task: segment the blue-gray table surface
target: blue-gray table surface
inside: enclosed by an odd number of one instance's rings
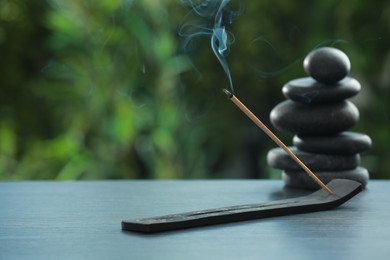
[[[390,259],[390,181],[373,180],[369,182],[367,189],[340,207],[334,210],[204,227],[149,235],[122,231],[120,226],[121,220],[170,214],[211,208],[271,201],[304,194],[304,192],[283,189],[282,181],[270,180],[196,180],[190,181],[174,180],[170,181],[72,181],[67,182],[47,181],[0,182],[0,259],[370,259]]]

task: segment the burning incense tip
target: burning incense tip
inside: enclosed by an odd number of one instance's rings
[[[228,98],[231,99],[233,96],[233,94],[229,91],[226,89],[222,89],[223,93],[225,93]]]
[[[307,166],[286,146],[286,145],[256,117],[240,100],[227,90],[223,88],[223,91],[229,99],[249,117],[253,122],[267,134],[270,138],[290,156],[306,173],[330,195],[334,194]]]

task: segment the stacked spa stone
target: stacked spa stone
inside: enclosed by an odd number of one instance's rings
[[[300,78],[287,83],[282,90],[287,100],[277,105],[271,112],[270,119],[276,129],[296,134],[293,141],[294,146],[290,148],[306,165],[313,172],[325,183],[335,178],[352,179],[366,185],[369,179],[369,173],[365,168],[359,167],[360,159],[360,153],[368,150],[371,146],[371,139],[366,135],[347,131],[358,123],[359,112],[355,105],[346,99],[354,96],[359,92],[361,87],[358,81],[347,76],[350,70],[350,61],[344,53],[337,49],[325,47],[312,52],[304,59],[304,69],[310,77]],[[276,148],[269,151],[267,158],[268,163],[271,167],[283,170],[283,178],[287,186],[312,189],[318,189],[318,185],[311,179],[309,175],[280,148]]]

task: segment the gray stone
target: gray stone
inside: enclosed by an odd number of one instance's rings
[[[309,105],[288,100],[287,100],[277,105],[271,112],[270,119],[274,127],[281,131],[309,135],[330,135],[339,133],[347,130],[356,125],[359,118],[359,112],[355,105],[348,101],[344,101],[336,103],[326,104],[315,104]]]
[[[360,158],[359,154],[351,155],[337,155],[321,154],[309,153],[298,150],[296,147],[289,147],[292,152],[312,171],[339,171],[352,169],[357,167],[360,162]],[[268,152],[267,157],[267,162],[270,167],[285,170],[295,171],[303,170],[283,149],[279,148],[273,148]]]
[[[322,182],[326,184],[334,179],[347,179],[356,181],[361,183],[364,188],[369,180],[369,175],[368,170],[362,167],[358,167],[352,170],[342,171],[323,171],[315,172],[315,174]],[[297,188],[312,189],[316,190],[321,188],[306,172],[302,171],[282,171],[282,177],[284,181],[286,186]]]
[[[286,98],[290,99],[294,101],[308,104],[313,103],[328,103],[341,101],[354,96],[360,91],[361,87],[360,83],[356,80],[350,77],[345,78],[339,82],[332,85],[328,85],[317,81],[309,77],[304,77],[306,78],[301,78],[290,81],[283,86],[282,91]]]
[[[304,69],[308,75],[312,77],[316,80],[323,83],[328,84],[333,84],[341,80],[347,76],[350,70],[351,66],[348,56],[343,52],[337,49],[329,47],[323,47],[315,50],[309,53],[306,57],[304,61]]]
[[[338,135],[326,136],[313,136],[295,135],[293,139],[293,143],[298,149],[302,151],[314,153],[333,154],[335,155],[340,154],[355,154],[363,152],[368,150],[371,148],[372,142],[370,137],[364,134],[357,133],[351,132],[344,132]]]

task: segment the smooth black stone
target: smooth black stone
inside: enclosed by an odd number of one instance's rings
[[[362,184],[365,188],[369,180],[369,175],[368,170],[362,167],[358,167],[352,170],[342,171],[325,171],[315,172],[315,174],[322,182],[326,184],[334,179],[346,179],[356,181]],[[298,188],[311,189],[315,189],[313,190],[319,189],[319,185],[304,171],[282,171],[282,177],[284,181],[286,186],[291,187]]]
[[[372,147],[372,142],[370,137],[364,134],[357,133],[351,132],[344,132],[338,135],[326,136],[313,136],[295,135],[293,139],[293,143],[298,149],[302,151],[314,153],[333,154],[355,154],[363,152],[368,150]]]
[[[306,78],[301,78],[290,81],[283,86],[282,91],[285,97],[294,101],[308,104],[313,103],[328,103],[340,101],[347,99],[356,95],[360,91],[361,87],[360,83],[356,80],[350,77],[347,77],[341,81],[332,85],[328,85],[317,81],[309,77],[304,77]]]
[[[270,114],[270,120],[274,127],[281,131],[286,131],[291,133],[295,133],[309,135],[328,135],[337,134],[347,130],[356,125],[359,118],[359,112],[355,105],[348,101],[344,101],[336,103],[326,104],[315,104],[309,105],[297,102],[286,100],[275,107]]]
[[[304,69],[308,75],[312,77],[316,80],[323,83],[328,84],[333,84],[341,80],[347,76],[350,70],[351,66],[348,56],[343,52],[337,49],[329,47],[323,47],[315,50],[309,53],[306,57],[304,61]]]
[[[295,147],[289,147],[292,152],[312,171],[338,171],[347,170],[355,168],[359,165],[360,161],[360,154],[350,155],[337,155],[321,154],[309,153],[301,151]],[[269,151],[267,155],[267,162],[270,167],[285,170],[298,171],[303,169],[281,148],[274,148]]]

